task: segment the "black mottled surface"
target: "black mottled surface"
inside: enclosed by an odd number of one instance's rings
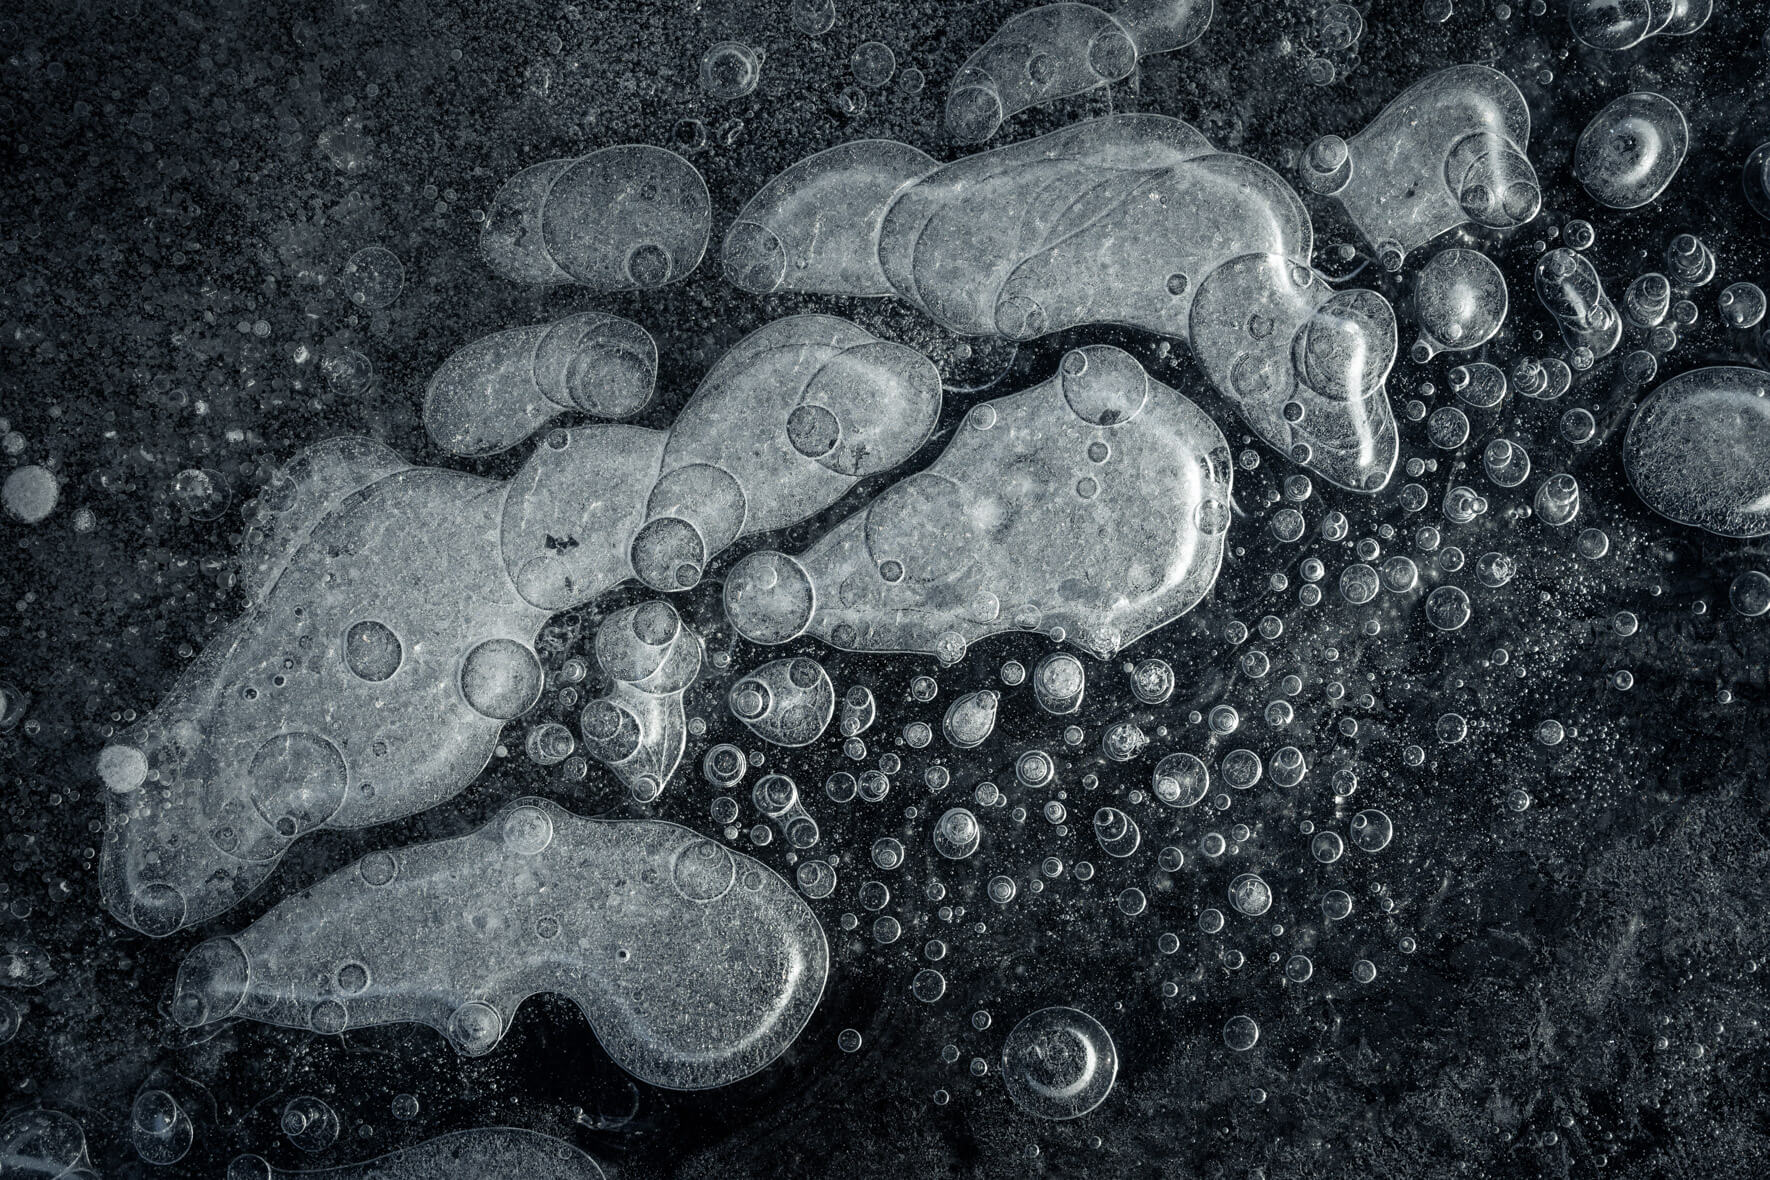
[[[1097,329],[956,361],[957,342],[893,303],[741,295],[707,262],[682,285],[628,297],[527,290],[493,277],[477,256],[477,217],[505,177],[538,160],[628,141],[671,145],[679,119],[704,119],[711,142],[690,154],[714,195],[714,247],[741,202],[792,160],[852,137],[894,137],[951,159],[938,122],[947,78],[1019,4],[840,1],[836,28],[817,39],[793,31],[785,3],[151,3],[119,1],[10,7],[0,18],[0,415],[10,433],[0,465],[50,464],[63,484],[60,508],[37,527],[0,521],[0,676],[32,697],[24,722],[0,737],[0,940],[42,947],[58,973],[39,988],[5,988],[23,1027],[0,1051],[0,1113],[42,1105],[77,1117],[104,1176],[218,1176],[246,1150],[289,1168],[351,1163],[461,1127],[511,1123],[573,1140],[618,1176],[1760,1176],[1770,1169],[1768,628],[1727,608],[1728,581],[1770,561],[1764,543],[1723,541],[1655,518],[1625,485],[1617,445],[1640,390],[1607,358],[1557,404],[1509,399],[1427,477],[1432,506],[1408,517],[1391,488],[1369,499],[1317,488],[1304,543],[1274,542],[1263,496],[1295,469],[1254,443],[1184,352],[1129,332]],[[1168,707],[1137,711],[1121,667],[1089,660],[1084,745],[1071,752],[1025,688],[1006,691],[998,735],[974,755],[941,754],[963,792],[1033,744],[1056,751],[1076,833],[1060,837],[1037,813],[1049,792],[1009,791],[1033,813],[962,870],[931,863],[923,769],[943,747],[911,751],[887,803],[836,808],[814,786],[843,761],[836,738],[767,758],[797,778],[843,867],[840,891],[819,906],[835,961],[822,1005],[796,1046],[757,1078],[708,1094],[667,1094],[628,1081],[564,1001],[531,1000],[496,1053],[465,1061],[428,1029],[402,1026],[331,1039],[241,1022],[194,1043],[164,1011],[180,955],[370,850],[469,831],[512,797],[537,792],[588,814],[633,810],[601,768],[574,784],[512,752],[451,803],[392,826],[304,839],[261,892],[208,927],[154,943],[105,915],[94,879],[104,806],[92,759],[242,607],[234,551],[241,507],[302,446],[338,433],[367,432],[420,462],[441,463],[416,414],[424,380],[451,351],[491,330],[592,306],[638,319],[659,341],[661,426],[723,349],[769,318],[826,309],[934,354],[955,382],[1011,390],[1045,378],[1073,343],[1117,342],[1206,408],[1260,465],[1237,473],[1238,518],[1218,589],[1197,611],[1126,653],[1172,660],[1182,688]],[[1763,6],[1730,2],[1698,36],[1602,55],[1574,42],[1560,0],[1545,14],[1459,0],[1448,22],[1429,23],[1419,2],[1371,5],[1351,76],[1321,88],[1304,82],[1298,51],[1316,27],[1307,7],[1225,0],[1203,41],[1143,63],[1135,81],[1011,119],[997,143],[1116,109],[1170,113],[1285,174],[1317,134],[1357,130],[1409,82],[1453,62],[1490,61],[1518,81],[1531,102],[1544,214],[1510,238],[1474,238],[1509,274],[1513,310],[1490,358],[1559,352],[1552,323],[1529,291],[1530,262],[1576,216],[1597,226],[1593,257],[1613,296],[1687,229],[1717,252],[1718,278],[1693,296],[1702,315],[1659,371],[1761,360],[1751,337],[1719,328],[1714,296],[1730,281],[1768,279],[1765,224],[1744,203],[1738,168],[1770,128]],[[1146,853],[1108,865],[1086,829],[1094,805],[1146,784],[1154,757],[1208,744],[1189,712],[1228,702],[1253,748],[1302,745],[1314,769],[1297,792],[1249,791],[1221,819],[1142,806]],[[1475,619],[1451,635],[1426,626],[1416,592],[1353,611],[1331,589],[1351,542],[1393,526],[1398,553],[1458,478],[1488,493],[1494,510],[1445,542],[1515,556],[1521,574],[1500,592],[1421,562],[1426,578],[1470,587]],[[1689,116],[1692,154],[1665,197],[1627,215],[1598,208],[1568,175],[1572,141],[1595,110],[1626,89],[1660,89]],[[1052,1003],[1082,1007],[1109,1028],[1123,1064],[1107,1103],[1072,1123],[1038,1122],[1011,1105],[998,1078],[1002,1038],[1021,1015]],[[803,649],[880,697],[873,751],[1050,642],[1024,634],[979,643],[960,668]],[[1528,446],[1538,474],[1571,470],[1612,550],[1599,562],[1517,510],[1529,497],[1485,484],[1479,448],[1499,429]],[[1336,822],[1329,774],[1346,766],[1397,828],[1386,852],[1317,865],[1297,824]],[[731,677],[767,658],[722,628],[716,578],[747,545],[726,555],[683,609],[731,660],[690,693],[708,743],[748,738],[722,708]],[[885,949],[841,928],[873,839],[891,833],[913,850],[892,881],[904,939]],[[179,1093],[197,1127],[194,1151],[171,1169],[141,1164],[127,1141],[132,1096],[149,1084]],[[925,91],[873,90],[858,117],[838,110],[853,47],[875,38],[928,76]],[[726,38],[767,50],[761,87],[745,100],[713,102],[696,85],[701,49]],[[400,255],[406,289],[386,312],[353,308],[340,277],[346,258],[371,244]],[[1247,868],[1259,869],[1280,897],[1269,918],[1203,936],[1195,915]],[[277,1129],[282,1104],[297,1093],[324,1097],[345,1127],[335,1147],[306,1158]],[[992,872],[1028,877],[1049,853],[1102,865],[997,912],[978,892]],[[1283,620],[1266,683],[1241,675],[1226,623]],[[204,524],[173,493],[175,474],[195,466],[224,476],[230,508]],[[687,764],[653,813],[711,832],[707,788]],[[907,991],[924,941],[949,941],[946,999],[923,1006]],[[1104,725],[1134,714],[1154,741],[1127,769],[1097,757]],[[1398,366],[1390,397],[1447,404],[1443,359]],[[1350,270],[1332,247],[1362,244],[1332,204],[1309,197],[1324,271]],[[555,620],[547,660],[587,653],[595,613]],[[1287,670],[1307,682],[1283,735],[1259,716]],[[326,381],[317,359],[345,346],[370,358],[373,382]],[[1297,561],[1313,552],[1329,563],[1327,604],[1299,607]],[[875,482],[770,545],[797,548],[878,490]],[[1595,412],[1600,441],[1576,450],[1554,432],[1569,405]],[[1395,278],[1363,271],[1394,303],[1411,342],[1410,278],[1428,249]],[[1199,836],[1239,821],[1253,832],[1218,863],[1197,852]],[[1269,961],[1312,939],[1316,976],[1299,988]],[[1258,1047],[1231,1053],[1220,1030],[1235,1012],[1259,1020]],[[920,890],[938,872],[966,918],[942,924]],[[1340,886],[1357,898],[1351,920],[1323,922],[1319,895]],[[1322,542],[1314,528],[1330,506],[1352,517],[1346,545]],[[1443,747],[1432,727],[1450,709],[1470,719],[1468,741]],[[1404,457],[1434,458],[1421,424],[1402,421]],[[1113,899],[1133,883],[1151,895],[1149,912],[1126,918]],[[1188,851],[1180,873],[1159,873],[1152,851],[1169,842]],[[938,676],[939,699],[912,703],[906,687],[917,673]],[[949,394],[940,439],[979,395]],[[1531,736],[1551,716],[1569,737],[1551,749]],[[1641,618],[1632,638],[1609,629],[1619,608]],[[420,1097],[417,1119],[392,1117],[400,1093]],[[836,1049],[844,1027],[865,1033],[859,1054]],[[1380,970],[1370,986],[1350,978],[1360,956]],[[527,450],[476,467],[504,476]],[[790,873],[780,841],[756,854]]]

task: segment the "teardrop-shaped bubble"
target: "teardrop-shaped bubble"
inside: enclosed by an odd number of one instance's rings
[[[1504,321],[1509,304],[1505,281],[1497,266],[1484,255],[1472,250],[1454,248],[1441,251],[1422,268],[1415,282],[1415,308],[1423,339],[1415,348],[1414,359],[1424,362],[1436,351],[1473,349],[1492,338]]]

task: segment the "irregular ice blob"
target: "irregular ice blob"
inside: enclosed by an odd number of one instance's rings
[[[498,743],[503,724],[533,703],[543,685],[533,639],[551,613],[582,605],[635,576],[665,590],[693,585],[708,559],[745,532],[778,529],[827,507],[859,479],[900,461],[924,442],[939,412],[939,377],[927,359],[830,316],[796,316],[767,325],[721,357],[669,432],[614,425],[552,430],[508,482],[410,466],[384,446],[362,439],[330,439],[297,456],[258,496],[241,545],[248,612],[192,664],[158,710],[119,736],[97,760],[110,811],[100,883],[110,912],[135,929],[160,937],[220,913],[264,881],[294,839],[316,827],[355,828],[412,814],[454,796],[479,774]],[[585,735],[629,756],[618,707]],[[612,692],[636,719],[669,701],[645,702],[618,685]],[[644,773],[661,784],[675,757]]]
[[[821,736],[834,715],[835,690],[825,669],[816,661],[805,656],[771,662],[737,681],[729,691],[727,699],[730,710],[755,735],[773,744],[790,747],[805,746]]]
[[[667,592],[695,586],[710,558],[741,536],[781,528],[826,507],[864,477],[889,469],[916,451],[932,432],[941,404],[940,378],[931,361],[905,346],[880,341],[846,321],[824,316],[798,316],[776,321],[744,338],[718,361],[678,417],[662,447],[661,474],[643,500],[643,517],[629,549],[632,570],[645,584]],[[571,535],[570,516],[554,525],[551,516],[525,523],[525,541],[546,560],[546,537]],[[564,567],[535,575],[547,583],[569,571],[573,554],[552,554]]]
[[[1695,526],[1723,536],[1742,538],[1770,535],[1770,375],[1756,368],[1717,366],[1688,371],[1663,383],[1638,405],[1623,445],[1623,464],[1631,485],[1650,508],[1678,523]]]
[[[513,281],[534,284],[578,283],[602,292],[652,288],[687,277],[703,258],[711,229],[711,206],[706,184],[695,167],[671,151],[651,146],[631,144],[605,148],[576,159],[557,159],[530,166],[507,181],[492,200],[480,238],[481,251],[496,274]]]
[[[1305,182],[1318,193],[1335,196],[1389,271],[1399,270],[1406,255],[1450,229],[1471,222],[1490,229],[1510,230],[1531,221],[1540,209],[1541,194],[1536,174],[1526,155],[1530,128],[1529,109],[1517,86],[1500,72],[1483,65],[1460,65],[1429,75],[1392,100],[1366,128],[1348,141],[1331,135],[1318,140],[1306,151],[1301,168]]]
[[[1027,108],[1127,78],[1142,54],[1160,53],[1189,45],[1205,32],[1213,14],[1214,0],[1120,0],[1112,14],[1086,3],[1053,3],[1014,14],[961,68],[952,82],[945,108],[945,127],[954,140],[974,144],[992,137],[1005,119]]]
[[[1100,1106],[1115,1084],[1118,1065],[1116,1049],[1108,1031],[1090,1015],[1071,1007],[1048,1007],[1025,1016],[1008,1034],[1002,1052],[1004,1081],[1011,1099],[1025,1112],[1039,1118],[1058,1120],[1078,1117]]]
[[[1694,33],[1706,24],[1713,11],[1713,0],[1570,0],[1569,15],[1572,31],[1578,40],[1596,49],[1615,51],[1630,48],[1655,35],[1682,36]]]
[[[156,1166],[166,1166],[177,1162],[188,1153],[194,1138],[194,1128],[188,1116],[169,1092],[159,1089],[147,1089],[138,1094],[132,1106],[130,1137],[137,1154],[143,1161]]]
[[[1492,261],[1479,252],[1454,247],[1436,254],[1419,272],[1415,286],[1415,310],[1422,331],[1411,352],[1413,360],[1423,364],[1440,351],[1473,349],[1489,341],[1503,324],[1508,308],[1508,293],[1503,275]]]
[[[943,719],[943,733],[950,745],[959,749],[970,749],[981,745],[994,732],[999,696],[994,690],[979,690],[957,698],[948,709]]]
[[[1340,486],[1372,492],[1386,484],[1399,448],[1384,383],[1395,351],[1393,312],[1373,291],[1335,291],[1308,267],[1314,240],[1306,211],[1294,192],[1267,168],[1243,156],[1218,152],[1191,126],[1159,115],[1106,117],[939,167],[902,145],[867,140],[813,156],[776,177],[744,207],[725,245],[726,274],[750,291],[792,290],[845,295],[898,294],[954,333],[1027,340],[1086,323],[1114,322],[1184,339],[1261,439]]]
[[[1574,148],[1573,173],[1589,194],[1601,204],[1614,209],[1634,209],[1649,203],[1662,193],[1677,171],[1688,151],[1689,131],[1684,115],[1673,101],[1655,92],[1641,91],[1623,95],[1605,106],[1584,128]]]
[[[762,1069],[796,1038],[820,996],[829,962],[825,939],[809,909],[771,869],[680,827],[657,821],[585,820],[541,799],[514,802],[470,836],[378,853],[283,901],[237,936],[212,939],[192,951],[180,968],[171,1011],[189,1028],[236,1015],[327,1034],[409,1020],[436,1027],[466,1056],[494,1049],[524,998],[546,990],[576,1002],[614,1062],[651,1085],[694,1090],[726,1084]]]
[[[648,803],[659,796],[680,763],[687,731],[682,697],[701,672],[704,644],[668,602],[654,601],[617,610],[602,621],[594,640],[594,652],[607,686],[603,694],[587,702],[578,721],[587,752],[615,772],[636,800]]]
[[[454,1132],[365,1162],[310,1170],[287,1170],[273,1166],[257,1155],[238,1156],[228,1167],[225,1180],[603,1180],[604,1174],[596,1162],[569,1142],[519,1128],[493,1127]]]
[[[1068,354],[1061,375],[1025,392],[975,406],[944,453],[925,470],[892,486],[797,557],[768,551],[751,554],[730,570],[723,593],[727,616],[742,635],[759,643],[781,643],[808,632],[843,650],[924,652],[955,663],[976,640],[1010,629],[1041,630],[1103,658],[1186,612],[1210,589],[1222,557],[1232,474],[1228,446],[1214,424],[1187,399],[1149,378],[1130,356],[1111,346],[1090,346]]]
[[[801,803],[796,783],[785,774],[767,774],[758,780],[752,791],[752,801],[758,811],[774,822],[793,849],[802,852],[816,845],[820,838],[819,828]],[[901,862],[902,848],[898,843],[898,857]]]
[[[54,510],[59,500],[60,485],[54,474],[44,467],[32,464],[19,467],[8,473],[0,487],[0,505],[15,519],[26,524],[37,524],[47,518]]]
[[[456,455],[479,456],[498,453],[525,439],[560,414],[574,411],[600,418],[623,419],[638,413],[652,398],[657,366],[656,346],[650,335],[631,320],[585,311],[548,324],[515,328],[489,335],[455,352],[434,374],[426,389],[423,413],[427,433],[439,447]]]
[[[1548,251],[1537,261],[1534,274],[1535,289],[1539,300],[1556,320],[1565,343],[1570,350],[1587,349],[1595,359],[1611,353],[1620,341],[1622,330],[1621,316],[1605,292],[1596,270],[1585,256],[1564,247]]]

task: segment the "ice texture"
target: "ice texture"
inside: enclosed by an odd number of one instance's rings
[[[521,799],[467,836],[376,853],[277,904],[244,931],[200,944],[180,967],[171,1011],[180,1024],[193,1027],[235,1016],[326,1034],[397,1022],[426,1023],[445,1035],[462,1055],[480,1055],[495,1049],[525,998],[546,991],[574,1001],[615,1063],[651,1085],[684,1090],[722,1086],[763,1069],[795,1040],[821,995],[828,967],[826,938],[810,910],[773,870],[684,828],[663,822],[583,819],[543,799]]]

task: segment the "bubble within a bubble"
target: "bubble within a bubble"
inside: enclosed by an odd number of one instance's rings
[[[1100,1106],[1115,1084],[1118,1065],[1116,1048],[1106,1029],[1090,1015],[1070,1007],[1050,1007],[1035,1012],[1022,1019],[1009,1034],[1003,1047],[1003,1078],[1010,1096],[1017,1106],[1034,1117],[1057,1120],[1075,1118]]]
[[[761,61],[757,51],[739,42],[725,41],[710,46],[703,55],[700,64],[700,84],[704,92],[714,99],[729,100],[746,96],[756,88],[760,75]]]

